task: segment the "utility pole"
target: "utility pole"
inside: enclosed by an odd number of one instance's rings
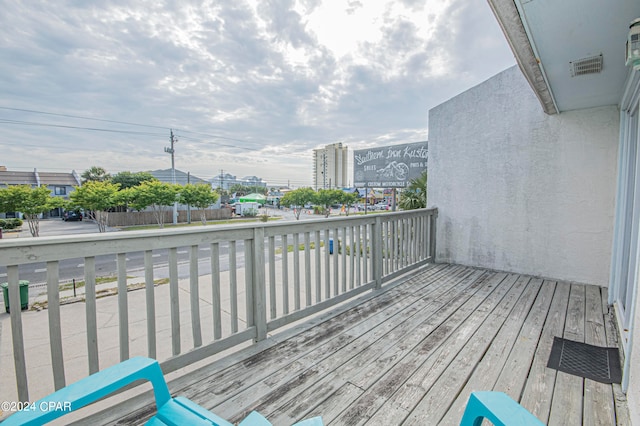
[[[171,160],[172,180],[172,184],[176,185],[175,161],[175,150],[174,146],[178,139],[174,135],[172,129],[170,129],[170,142],[171,144],[170,148],[165,147],[164,150],[167,153],[171,154]],[[174,202],[173,211],[173,225],[177,224],[177,202]]]

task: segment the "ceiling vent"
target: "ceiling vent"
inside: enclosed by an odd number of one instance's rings
[[[581,59],[570,62],[570,67],[571,77],[590,74],[599,73],[601,72],[603,63],[603,55],[599,53],[599,55]]]

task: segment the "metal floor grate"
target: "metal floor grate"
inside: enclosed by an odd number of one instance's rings
[[[620,365],[619,352],[617,348],[600,347],[564,339],[555,336],[547,367],[600,382],[605,383],[620,383],[622,377]]]

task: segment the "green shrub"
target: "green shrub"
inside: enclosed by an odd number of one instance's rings
[[[248,209],[243,211],[243,216],[248,217],[256,217],[258,213],[258,210],[256,209]]]
[[[259,216],[261,221],[264,222],[268,222],[269,218],[268,214],[263,214]]]
[[[17,218],[11,218],[7,219],[0,219],[0,229],[7,230],[11,230],[20,228],[22,226],[23,222],[21,219]]]

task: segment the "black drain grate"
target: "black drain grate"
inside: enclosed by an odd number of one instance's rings
[[[555,336],[547,367],[600,382],[605,383],[621,383],[622,376],[618,349],[614,348],[600,347],[556,337]]]

